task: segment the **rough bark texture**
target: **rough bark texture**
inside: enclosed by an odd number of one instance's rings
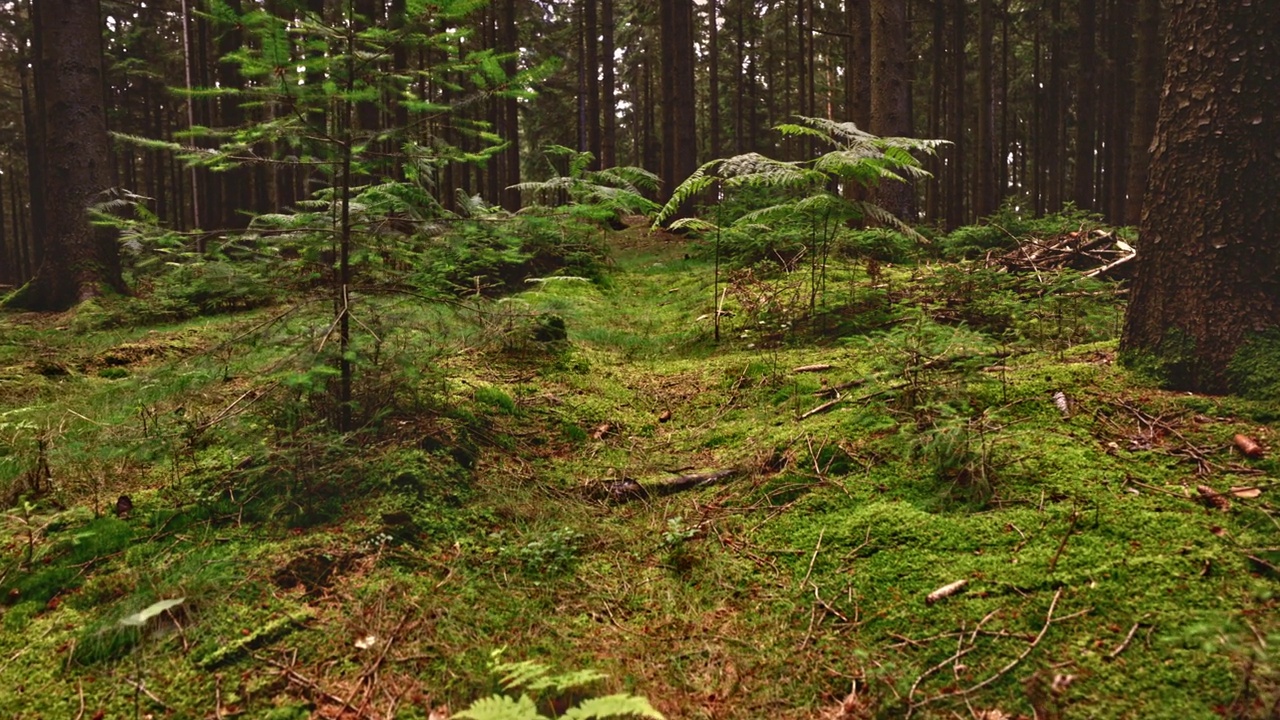
[[[975,212],[978,217],[986,217],[997,210],[997,180],[994,113],[993,66],[994,11],[992,7],[993,0],[979,0],[978,66],[977,121],[976,145],[978,174],[975,201]]]
[[[1159,92],[1163,62],[1160,39],[1161,11],[1161,0],[1140,0],[1137,30],[1137,62],[1134,79],[1134,108],[1131,125],[1125,223],[1135,226],[1140,220],[1149,163],[1149,150],[1159,105]]]
[[[1094,209],[1095,185],[1094,171],[1095,167],[1096,103],[1098,88],[1095,67],[1096,61],[1096,0],[1079,0],[1079,56],[1077,86],[1077,130],[1075,150],[1075,169],[1073,191],[1074,201],[1079,208]]]
[[[663,151],[665,160],[663,175],[663,198],[670,197],[671,192],[697,168],[696,121],[696,98],[694,78],[693,7],[692,0],[674,0],[663,3],[664,99]]]
[[[602,117],[601,162],[603,167],[614,167],[616,163],[616,138],[617,110],[615,72],[615,39],[616,25],[614,15],[613,0],[602,0],[601,9],[601,34],[602,38],[601,53],[602,75],[601,98],[601,113]]]
[[[883,136],[911,136],[908,102],[909,88],[908,83],[907,0],[874,0],[871,5],[872,25],[871,53],[873,74],[875,82],[871,100],[871,133]],[[885,182],[876,189],[876,197],[879,204],[902,218],[910,220],[914,211],[914,190],[909,183]]]
[[[45,209],[44,258],[25,303],[40,309],[63,309],[101,294],[106,289],[124,290],[115,233],[91,226],[87,209],[110,184],[109,154],[102,61],[102,34],[99,2],[87,0],[40,0],[39,27],[41,52],[37,66],[39,103],[45,126],[43,189]]]
[[[1269,393],[1280,389],[1280,363],[1275,354],[1280,345],[1280,158],[1280,96],[1274,91],[1280,62],[1280,2],[1222,3],[1209,0],[1182,0],[1172,6],[1167,47],[1168,60],[1140,229],[1139,271],[1133,287],[1122,346],[1127,361],[1159,371],[1173,387],[1207,392],[1256,391],[1261,383]]]

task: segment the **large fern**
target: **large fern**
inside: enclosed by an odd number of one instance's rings
[[[535,204],[544,205],[583,204],[596,206],[618,214],[631,213],[647,213],[657,209],[658,205],[645,197],[644,192],[656,189],[660,178],[643,168],[629,166],[590,170],[594,157],[591,153],[578,151],[559,145],[551,145],[543,150],[553,175],[546,180],[523,182],[510,187],[524,193],[529,193]]]
[[[825,194],[844,203],[839,213],[859,218],[866,217],[903,231],[922,243],[925,239],[878,206],[843,199],[828,190],[834,183],[852,183],[871,187],[882,181],[900,181],[930,177],[914,153],[930,154],[947,141],[894,137],[879,137],[863,131],[850,122],[837,122],[823,118],[797,117],[798,122],[779,125],[775,128],[786,137],[800,136],[815,138],[834,149],[813,160],[788,162],[769,158],[758,153],[749,153],[711,161],[701,166],[677,187],[654,219],[654,228],[663,225],[691,200],[718,184],[726,188],[747,187],[794,191],[792,195],[801,197],[752,214],[739,222],[758,222],[762,217],[784,215],[788,211],[804,211],[806,196]],[[824,212],[836,207],[823,205]]]
[[[553,675],[549,666],[534,661],[500,662],[501,650],[493,652],[491,669],[504,689],[510,691],[524,689],[518,698],[497,694],[474,701],[468,708],[453,715],[456,720],[551,720],[539,712],[537,699],[545,695],[554,697],[592,684],[606,676],[591,669]],[[666,720],[645,698],[626,694],[615,694],[584,700],[559,716],[565,720],[586,720],[612,718],[649,718],[656,720]]]
[[[814,311],[826,282],[826,262],[834,237],[846,219],[866,219],[894,229],[922,244],[928,241],[896,215],[874,203],[848,197],[832,189],[851,183],[869,188],[886,181],[898,182],[929,177],[916,154],[931,154],[946,141],[876,136],[857,128],[853,123],[799,116],[796,123],[781,124],[775,128],[785,136],[813,138],[834,149],[812,160],[787,162],[770,158],[754,152],[706,162],[683,181],[656,215],[653,224],[656,229],[678,214],[689,202],[718,186],[725,189],[752,188],[775,191],[780,202],[742,214],[731,227],[757,226],[802,221],[809,226],[806,250],[810,272],[810,312]],[[671,228],[696,226],[678,221]],[[719,248],[717,241],[717,280]]]

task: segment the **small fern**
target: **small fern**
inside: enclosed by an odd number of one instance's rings
[[[538,711],[538,698],[560,696],[570,691],[583,688],[607,677],[595,670],[582,670],[553,675],[549,666],[534,661],[500,662],[502,649],[492,653],[491,671],[498,676],[500,685],[507,691],[524,690],[518,698],[497,694],[476,700],[466,709],[453,715],[457,720],[552,720]],[[623,693],[585,699],[557,717],[567,720],[585,720],[611,718],[650,718],[657,720],[666,720],[645,698]]]

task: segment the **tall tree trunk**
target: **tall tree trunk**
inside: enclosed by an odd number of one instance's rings
[[[871,5],[872,23],[872,37],[871,50],[873,74],[878,78],[871,97],[871,133],[883,136],[904,136],[912,134],[909,115],[907,0],[873,0]],[[876,190],[876,199],[879,204],[901,218],[912,221],[914,212],[914,188],[907,182],[882,182]]]
[[[721,149],[719,69],[719,49],[717,19],[717,0],[708,0],[708,51],[709,55],[708,100],[709,110],[708,119],[709,141],[709,157],[713,158],[720,157]]]
[[[45,222],[44,193],[40,190],[44,185],[45,162],[44,157],[44,116],[38,105],[39,100],[37,79],[28,71],[28,61],[21,53],[18,59],[23,115],[28,185],[30,201],[31,246],[33,250],[31,254],[32,272],[28,274],[28,279],[42,261],[46,235]],[[38,55],[39,47],[33,38],[33,53]],[[33,9],[33,20],[37,15]]]
[[[1129,162],[1127,182],[1125,223],[1136,226],[1141,218],[1143,197],[1146,188],[1150,146],[1155,128],[1159,104],[1163,61],[1160,38],[1161,0],[1139,0],[1136,51],[1137,55],[1134,79],[1134,97],[1132,123],[1130,130]]]
[[[745,119],[746,111],[746,89],[750,78],[745,70],[744,53],[746,49],[745,26],[746,0],[738,0],[735,27],[736,62],[733,75],[737,78],[735,98],[735,146],[737,155],[747,152],[746,127]]]
[[[503,140],[509,143],[505,152],[506,156],[505,166],[506,176],[504,180],[506,187],[502,204],[506,210],[514,212],[520,208],[522,199],[519,190],[509,186],[521,183],[521,168],[519,118],[519,101],[514,97],[503,100],[505,112],[504,135]],[[517,29],[516,0],[502,0],[501,33],[504,53],[517,53],[519,42]],[[517,71],[515,58],[505,62],[505,71],[509,78]]]
[[[601,148],[600,85],[599,78],[599,49],[598,0],[581,0],[583,7],[583,23],[585,82],[586,99],[585,104],[585,113],[587,128],[587,150],[593,154],[592,168],[600,168]]]
[[[615,73],[615,21],[613,0],[602,0],[601,5],[602,57],[601,118],[602,122],[601,133],[601,162],[603,167],[614,167],[617,163],[616,152],[617,138],[617,107]]]
[[[935,0],[932,7],[931,60],[931,93],[929,123],[929,137],[934,138],[944,138],[944,120],[946,113],[946,47],[944,42],[946,14],[943,0]],[[935,222],[942,217],[942,203],[947,185],[950,169],[948,165],[943,165],[943,155],[935,155],[925,159],[934,178],[928,184],[926,200],[926,217]]]
[[[967,157],[968,149],[966,139],[966,35],[965,29],[966,9],[964,0],[952,0],[951,66],[952,78],[949,95],[948,113],[950,117],[950,130],[947,137],[952,143],[950,147],[951,171],[947,207],[947,227],[952,228],[965,224],[967,220]]]
[[[1280,164],[1276,157],[1276,138],[1280,136],[1280,96],[1275,91],[1275,73],[1280,64],[1280,2],[1226,3],[1209,0],[1186,0],[1173,6],[1168,31],[1168,67],[1162,92],[1140,229],[1139,262],[1122,343],[1123,354],[1132,364],[1158,367],[1171,387],[1206,392],[1233,391],[1280,400],[1280,202]]]
[[[1048,187],[1047,208],[1051,213],[1062,209],[1066,170],[1063,159],[1066,153],[1065,132],[1065,118],[1066,108],[1063,78],[1066,62],[1063,37],[1061,0],[1050,0],[1050,20],[1048,104],[1046,110],[1047,131],[1044,138],[1048,162],[1046,170]]]
[[[1078,0],[1079,18],[1079,41],[1077,45],[1079,52],[1076,114],[1077,128],[1075,151],[1075,169],[1073,195],[1075,204],[1081,208],[1094,209],[1095,185],[1094,173],[1096,145],[1096,101],[1098,90],[1095,68],[1097,62],[1096,53],[1096,0]]]
[[[673,0],[663,3],[663,24],[664,64],[664,117],[670,122],[664,122],[663,135],[663,150],[665,159],[663,178],[663,197],[668,199],[675,187],[686,179],[697,168],[696,119],[696,99],[694,79],[693,18],[693,0]]]
[[[105,86],[103,73],[102,22],[97,0],[39,0],[35,33],[40,39],[40,53],[36,67],[40,96],[38,104],[45,122],[44,147],[45,250],[42,264],[23,304],[40,309],[63,309],[109,290],[124,291],[115,232],[91,225],[88,209],[109,185],[109,139],[107,134]]]
[[[978,63],[977,126],[976,141],[978,182],[976,187],[975,212],[978,217],[985,217],[995,212],[997,204],[996,193],[995,143],[993,68],[993,57],[994,21],[992,3],[996,0],[978,0],[979,16],[978,41]]]

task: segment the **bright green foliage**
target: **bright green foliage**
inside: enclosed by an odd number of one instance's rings
[[[933,153],[944,141],[878,137],[860,130],[852,123],[840,123],[820,118],[800,117],[798,124],[783,124],[777,128],[783,135],[815,138],[835,149],[811,161],[780,161],[754,152],[706,163],[680,184],[654,219],[654,227],[661,226],[690,202],[716,188],[730,194],[739,189],[765,191],[770,203],[744,213],[733,220],[732,227],[767,232],[783,224],[801,227],[802,251],[795,257],[807,259],[809,269],[809,313],[816,312],[819,298],[825,299],[828,261],[834,238],[847,221],[865,219],[890,227],[921,243],[927,240],[904,222],[873,202],[854,199],[832,189],[851,185],[867,187],[886,181],[898,182],[930,177],[913,153]]]
[[[603,219],[615,218],[623,214],[647,213],[656,210],[658,206],[643,195],[657,188],[659,178],[641,167],[621,166],[597,170],[589,169],[594,159],[591,153],[578,151],[559,145],[551,145],[543,150],[552,176],[546,180],[526,182],[513,186],[522,192],[531,194],[538,206],[569,206],[589,217],[593,214]]]
[[[1086,232],[1103,226],[1103,218],[1099,215],[1081,210],[1069,203],[1059,212],[1038,217],[1028,208],[1020,206],[1026,199],[1010,198],[1004,202],[998,213],[986,219],[982,224],[959,227],[939,240],[937,249],[943,257],[952,260],[981,257],[992,251],[999,253],[1014,248],[1021,242],[1051,239],[1073,232]],[[1122,229],[1119,233],[1130,245],[1136,243],[1131,229]]]
[[[467,720],[551,720],[539,711],[539,700],[558,698],[566,693],[590,686],[607,676],[591,670],[587,670],[553,675],[549,666],[532,661],[514,662],[499,662],[501,650],[493,654],[491,669],[505,690],[524,690],[518,698],[496,695],[474,701],[466,710],[456,713],[452,717]],[[551,715],[566,720],[583,720],[611,718],[649,718],[663,720],[664,716],[655,710],[645,698],[627,694],[614,694],[606,696],[585,699],[558,715]]]

